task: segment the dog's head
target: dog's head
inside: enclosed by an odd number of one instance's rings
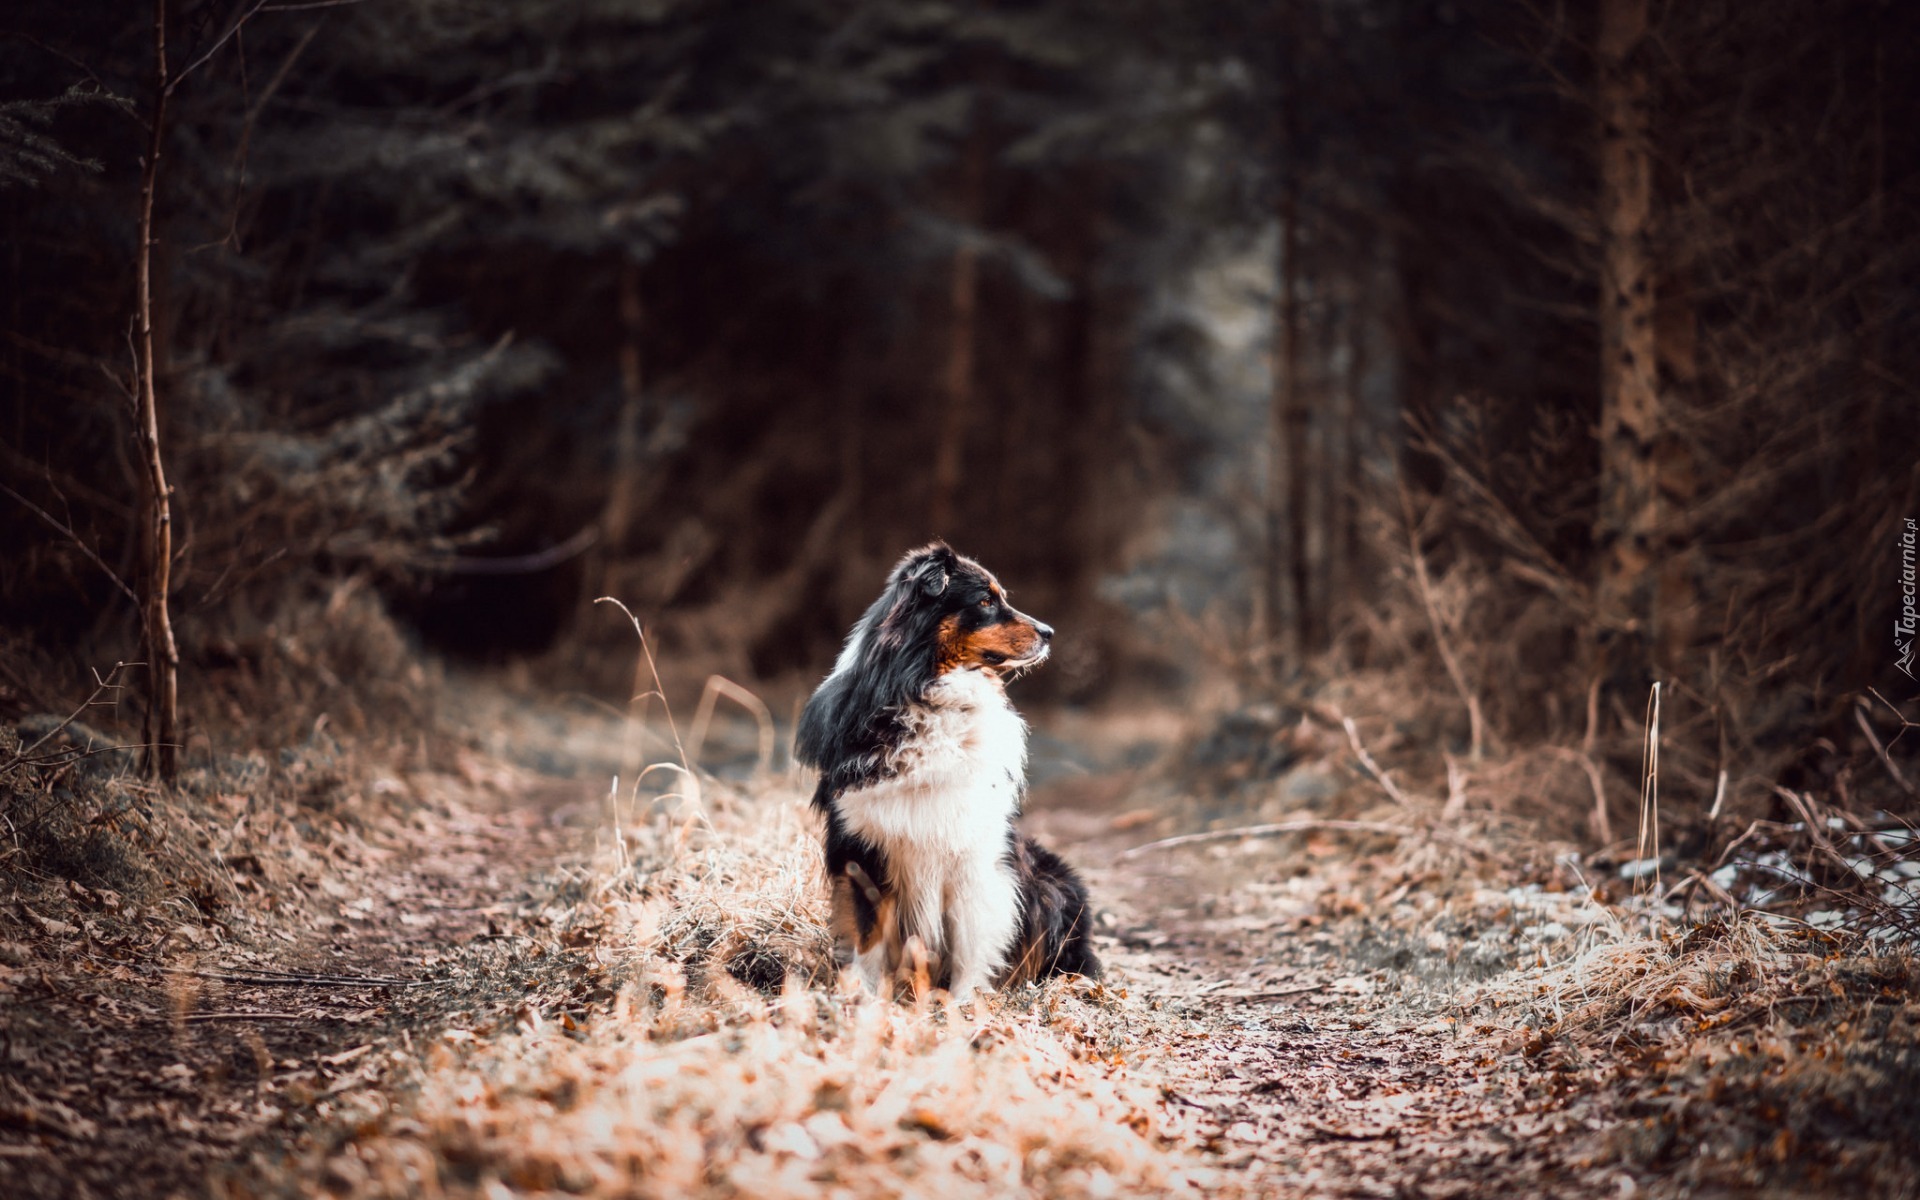
[[[1006,675],[1036,666],[1048,656],[1053,628],[1014,608],[998,580],[978,563],[937,542],[906,555],[891,573],[877,628],[872,630],[879,646],[889,653],[925,658],[936,676],[955,670],[979,669]]]
[[[833,794],[880,771],[891,739],[903,731],[902,708],[924,698],[929,687],[947,673],[977,669],[999,678],[1036,666],[1047,657],[1053,629],[1014,608],[997,580],[980,565],[938,542],[907,554],[889,574],[885,589],[854,627],[831,674],[814,693],[802,712],[795,745],[799,760],[823,769],[823,785]]]

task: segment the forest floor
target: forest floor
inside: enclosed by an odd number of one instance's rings
[[[327,1195],[1085,1196],[1920,1195],[1920,970],[1900,948],[1746,912],[1654,908],[1619,886],[1591,889],[1563,848],[1381,791],[1336,732],[1302,727],[1296,758],[1253,808],[1163,764],[1184,726],[1165,711],[1040,719],[1030,827],[1082,867],[1101,907],[1102,982],[1061,981],[972,1006],[879,1002],[832,978],[803,779],[758,760],[754,725],[718,723],[690,751],[717,775],[632,765],[678,761],[677,737],[577,704],[524,697],[484,681],[459,689],[462,740],[358,759],[322,730],[271,765],[256,755],[202,771],[159,818],[134,783],[89,759],[14,777],[0,881],[0,1193],[8,1196]],[[1299,826],[1289,835],[1152,846],[1154,838],[1278,817]],[[167,865],[168,879],[145,879],[124,858],[138,850]],[[73,810],[68,827],[46,824],[54,802]]]

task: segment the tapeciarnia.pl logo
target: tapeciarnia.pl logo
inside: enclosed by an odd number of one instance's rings
[[[1914,518],[1905,518],[1901,541],[1901,581],[1902,605],[1899,616],[1894,623],[1896,657],[1896,667],[1914,680],[1915,650],[1915,635],[1920,626],[1920,589],[1916,583],[1916,539],[1920,529]]]

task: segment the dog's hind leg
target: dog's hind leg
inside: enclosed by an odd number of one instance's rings
[[[1045,979],[1056,974],[1074,974],[1097,979],[1102,971],[1090,943],[1093,916],[1085,886],[1070,866],[1030,838],[1017,837],[1011,842],[1009,859],[1019,885],[1020,931],[1003,976],[998,981],[1002,987]]]

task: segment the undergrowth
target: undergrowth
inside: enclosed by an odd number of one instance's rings
[[[1161,1196],[1191,1164],[1157,1138],[1157,1092],[1138,1077],[1143,1009],[1103,986],[1063,980],[971,1004],[895,1005],[836,982],[826,927],[816,830],[802,793],[777,777],[734,788],[714,781],[646,802],[638,816],[617,801],[574,910],[554,922],[588,938],[594,967],[616,983],[612,1000],[582,1014],[545,1007],[538,993],[477,1029],[454,1029],[414,1060],[397,1105],[373,1104],[307,1157],[231,1183],[231,1192],[300,1192],[309,1178],[341,1196],[492,1195],[499,1189],[605,1196]]]

